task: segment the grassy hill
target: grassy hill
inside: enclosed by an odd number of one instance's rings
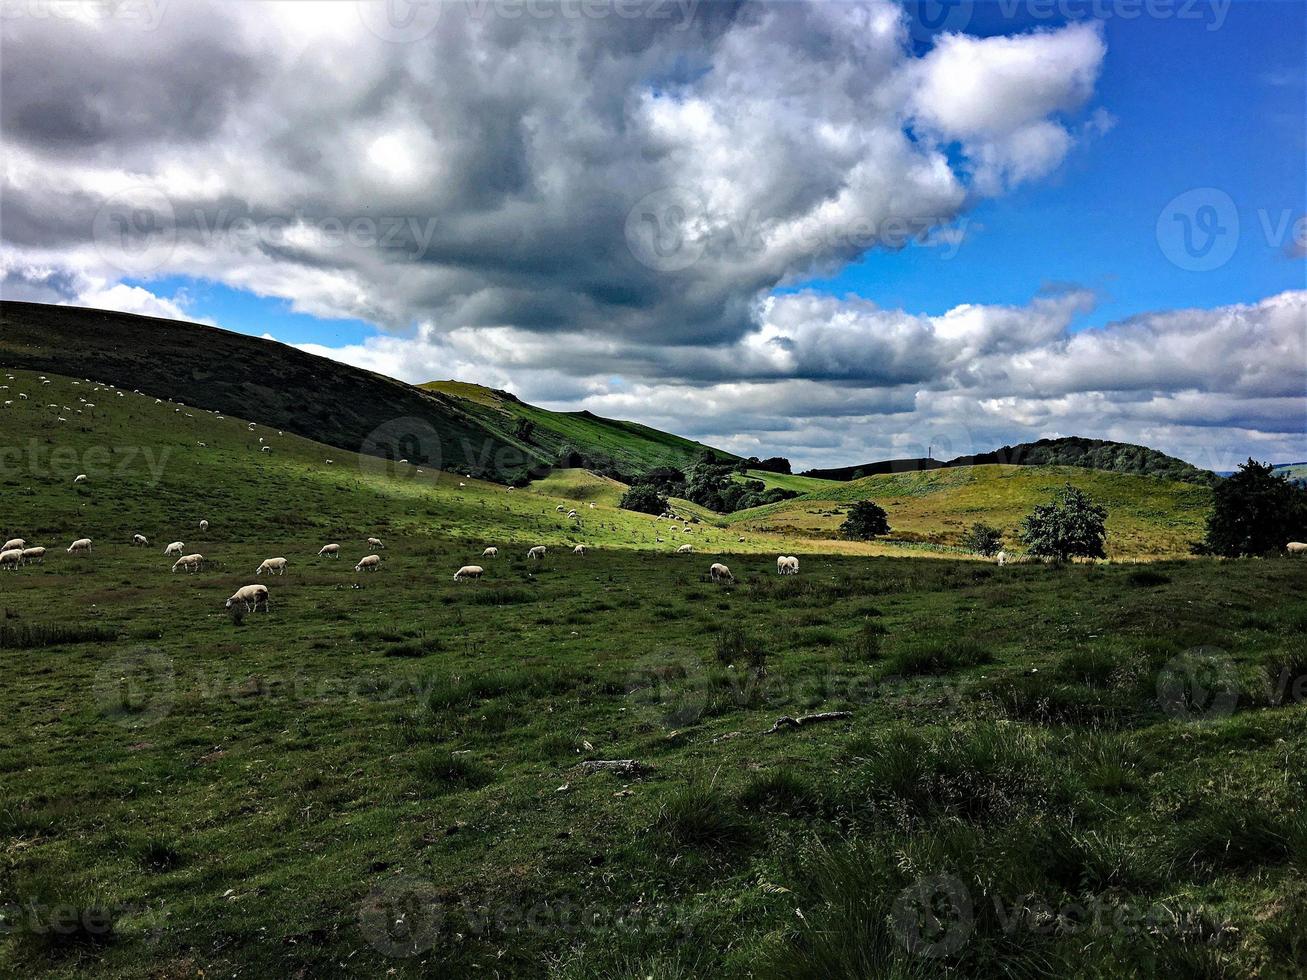
[[[1051,567],[885,557],[892,547],[846,544],[848,555],[814,539],[695,525],[696,556],[672,556],[685,532],[612,506],[613,484],[568,470],[522,490],[340,451],[267,426],[52,374],[0,371],[0,531],[51,548],[46,562],[0,576],[0,977],[471,976],[567,979],[846,976],[1294,976],[1306,906],[1302,884],[1307,707],[1300,695],[1307,561],[1280,560]],[[922,957],[903,938],[905,900],[943,881],[972,909],[949,957]],[[233,624],[222,603],[266,556],[288,557],[288,575],[267,580],[272,610]],[[1009,915],[1021,904],[1055,909],[1107,906],[1106,934]],[[177,538],[209,559],[201,573],[171,573],[162,546]],[[370,534],[385,540],[381,572],[355,573]],[[800,576],[778,578],[773,559],[781,551],[803,555]],[[716,587],[705,575],[710,560],[729,561],[738,583]],[[482,581],[453,583],[453,570],[471,560],[486,566]],[[817,725],[776,724],[822,710],[848,713]],[[590,771],[586,763],[638,760],[636,771]],[[96,541],[88,557],[62,550],[82,534]],[[326,540],[343,544],[341,561],[314,557]],[[524,558],[536,542],[552,546],[543,562]],[[578,523],[555,509],[584,500]],[[1221,697],[1199,700],[1213,676]]]
[[[487,429],[509,439],[524,419],[534,425],[528,443],[542,456],[552,461],[567,449],[575,450],[593,461],[610,461],[620,472],[635,475],[653,468],[667,466],[684,469],[709,446],[633,422],[608,419],[586,412],[559,413],[526,404],[509,393],[459,381],[438,381],[422,385],[423,390],[437,392],[455,400]],[[724,461],[738,458],[724,451],[712,449]]]
[[[1107,552],[1114,558],[1180,557],[1189,553],[1188,543],[1201,538],[1211,491],[1201,486],[1134,475],[1071,467],[1044,466],[1036,467],[987,465],[879,475],[847,483],[835,483],[795,499],[729,515],[729,525],[759,531],[824,538],[835,536],[850,503],[870,498],[887,509],[894,539],[957,546],[969,525],[980,520],[1003,528],[1010,547],[1018,521],[1068,481],[1082,488],[1109,510]]]

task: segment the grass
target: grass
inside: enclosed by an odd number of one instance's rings
[[[656,522],[598,503],[577,528],[554,509],[578,499],[438,474],[383,469],[314,443],[130,395],[107,397],[53,376],[48,401],[84,408],[63,425],[35,404],[7,408],[0,480],[6,533],[52,547],[47,563],[0,576],[0,625],[57,644],[4,644],[0,705],[0,975],[30,977],[466,975],[544,977],[1293,976],[1301,964],[1307,669],[1297,651],[1306,615],[1303,562],[1186,560],[1147,566],[1166,580],[1139,581],[1137,564],[986,567],[970,561],[838,553],[796,539],[696,524],[698,555],[675,557]],[[1158,692],[1181,677],[1196,646],[1239,686],[1215,711],[1199,683],[1178,715]],[[273,609],[234,627],[222,604],[266,556],[288,556],[288,575],[268,580]],[[971,924],[956,947],[932,956],[905,938],[905,923],[946,924],[953,881],[971,903]],[[1148,928],[1075,929],[1074,909],[1102,907],[1145,915]],[[201,573],[172,574],[162,549],[180,539],[211,560]],[[850,718],[769,732],[778,717],[847,710]],[[702,580],[712,551],[729,562],[740,584],[722,589]],[[371,534],[387,542],[379,574],[353,572]],[[378,920],[410,938],[413,956],[377,939]],[[83,534],[96,540],[92,556],[74,557],[55,547]],[[800,576],[776,576],[775,554],[801,553]],[[482,581],[453,583],[453,570],[470,561],[487,567]],[[592,772],[584,763],[628,759],[640,769]],[[314,557],[331,540],[346,550],[340,562]],[[551,546],[543,562],[524,557],[536,542]]]

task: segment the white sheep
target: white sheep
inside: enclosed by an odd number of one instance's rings
[[[676,554],[688,554],[693,552],[693,546],[689,544],[679,546],[676,550]]]
[[[31,547],[22,550],[22,559],[24,563],[36,563],[43,564],[46,551],[45,547]]]
[[[587,553],[587,549],[585,545],[579,544],[573,548],[573,554],[584,557]]]
[[[271,448],[272,447],[264,445],[266,446],[261,447],[261,451],[265,453],[270,452],[271,452]]]
[[[567,509],[562,505],[557,505],[556,507],[556,511],[559,512],[563,512]]]
[[[267,587],[260,584],[252,584],[240,588],[226,601],[226,608],[230,609],[234,606],[243,605],[247,608],[256,611],[260,604],[264,607],[265,613],[270,612],[269,595]]]
[[[133,546],[148,546],[150,541],[143,535],[138,533],[133,535],[133,539],[132,542]]]
[[[378,571],[381,566],[382,561],[379,555],[372,554],[364,557],[355,567],[356,572],[367,570],[374,572]]]
[[[1307,543],[1299,542],[1289,542],[1286,546],[1286,551],[1290,554],[1302,554],[1307,553]]]
[[[16,549],[20,550],[27,546],[25,539],[19,538],[11,539],[4,544],[0,551],[7,551]]]
[[[340,545],[337,543],[330,543],[323,546],[318,552],[318,556],[323,556],[335,558],[339,558]]]
[[[205,519],[201,519],[199,522],[199,529],[206,532],[209,526],[209,522]]]
[[[713,582],[730,582],[734,584],[735,580],[728,566],[721,563],[713,563],[710,569],[710,577]]]
[[[488,547],[484,549],[481,557],[486,558],[497,558],[498,554],[498,550],[497,547]]]
[[[576,518],[578,515],[577,511],[575,509],[568,511],[567,516],[570,518]]]
[[[375,537],[369,537],[366,542],[368,546],[380,549],[384,549],[385,547],[381,540]]]
[[[92,549],[92,541],[88,538],[82,538],[74,541],[66,551],[71,554],[73,553],[90,552]]]
[[[265,570],[271,574],[284,575],[288,563],[286,558],[282,557],[265,559],[256,570],[256,575],[261,575]]]
[[[78,474],[74,480],[74,484],[79,484],[84,483],[88,481],[88,476],[85,474]]]
[[[1001,550],[996,556],[996,561],[999,566],[1005,565],[1009,559],[1009,555],[1005,550]]]
[[[179,558],[172,567],[171,571],[176,572],[179,568],[183,568],[189,572],[195,572],[201,570],[204,560],[202,555],[198,554],[191,554]]]
[[[530,560],[539,560],[544,558],[547,550],[545,546],[535,546],[528,550],[527,557]]]
[[[167,556],[181,556],[185,547],[184,542],[178,541],[174,541],[165,548],[164,555]]]
[[[21,549],[13,549],[0,552],[0,568],[6,568],[12,571],[16,571],[22,563],[22,555],[23,553]]]
[[[462,581],[468,579],[476,579],[482,577],[484,570],[482,566],[476,565],[467,565],[460,568],[455,574],[453,578],[454,581]]]
[[[794,575],[798,574],[799,562],[796,556],[780,556],[777,560],[777,566],[778,574],[785,575]]]

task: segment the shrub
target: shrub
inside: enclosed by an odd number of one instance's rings
[[[1068,483],[1049,503],[1038,505],[1022,522],[1019,535],[1033,557],[1064,561],[1072,557],[1104,558],[1106,509],[1094,503],[1086,493]]]
[[[840,527],[840,533],[846,538],[853,540],[869,540],[877,536],[889,534],[890,530],[887,512],[874,501],[857,501],[851,508],[845,520]]]
[[[657,487],[651,484],[637,484],[630,487],[622,497],[620,503],[621,508],[639,512],[658,515],[666,511],[668,506],[666,497],[662,496]]]
[[[988,525],[982,522],[976,522],[965,534],[962,541],[963,547],[986,557],[991,557],[997,554],[1002,548],[1002,534],[1001,529]]]
[[[1269,464],[1259,464],[1250,458],[1235,474],[1217,484],[1213,491],[1212,509],[1209,513],[1202,550],[1223,556],[1260,555],[1280,551],[1289,540],[1300,540],[1307,535],[1307,491],[1274,474]]]

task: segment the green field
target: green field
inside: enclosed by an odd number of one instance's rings
[[[783,474],[758,470],[749,470],[743,475],[737,475],[737,479],[757,480],[764,483],[767,489],[778,488],[803,493],[810,493],[842,486],[841,482],[799,475]]]
[[[1292,559],[1008,566],[900,557],[913,551],[768,532],[760,514],[683,531],[613,506],[620,484],[567,470],[520,490],[350,454],[238,419],[11,369],[0,413],[0,531],[50,548],[46,563],[0,574],[0,849],[0,977],[354,976],[700,978],[1298,976],[1307,960],[1307,818],[1305,814],[1307,562]],[[270,555],[290,558],[288,575],[267,580],[273,609],[234,624],[222,603]],[[1144,501],[1111,497],[1129,483],[1085,484],[1110,505],[1189,530],[1190,506],[1166,483]],[[999,493],[996,514],[1066,475],[1048,472],[1037,487],[998,473],[954,486],[953,516],[974,492]],[[209,560],[199,574],[171,573],[162,546],[177,538]],[[904,484],[874,492],[888,507],[947,497],[942,489]],[[386,542],[380,573],[354,572],[372,534]],[[830,721],[770,731],[781,717],[847,710]],[[801,575],[778,578],[772,559],[780,552],[802,555]],[[470,560],[487,566],[482,581],[454,584],[451,574]],[[586,771],[585,762],[637,760],[634,772]],[[729,562],[736,585],[708,582],[709,561]],[[89,557],[63,551],[82,535],[96,541]],[[343,545],[340,561],[314,557],[329,540]],[[543,562],[524,557],[537,542],[551,546]],[[687,539],[703,554],[671,555]]]

